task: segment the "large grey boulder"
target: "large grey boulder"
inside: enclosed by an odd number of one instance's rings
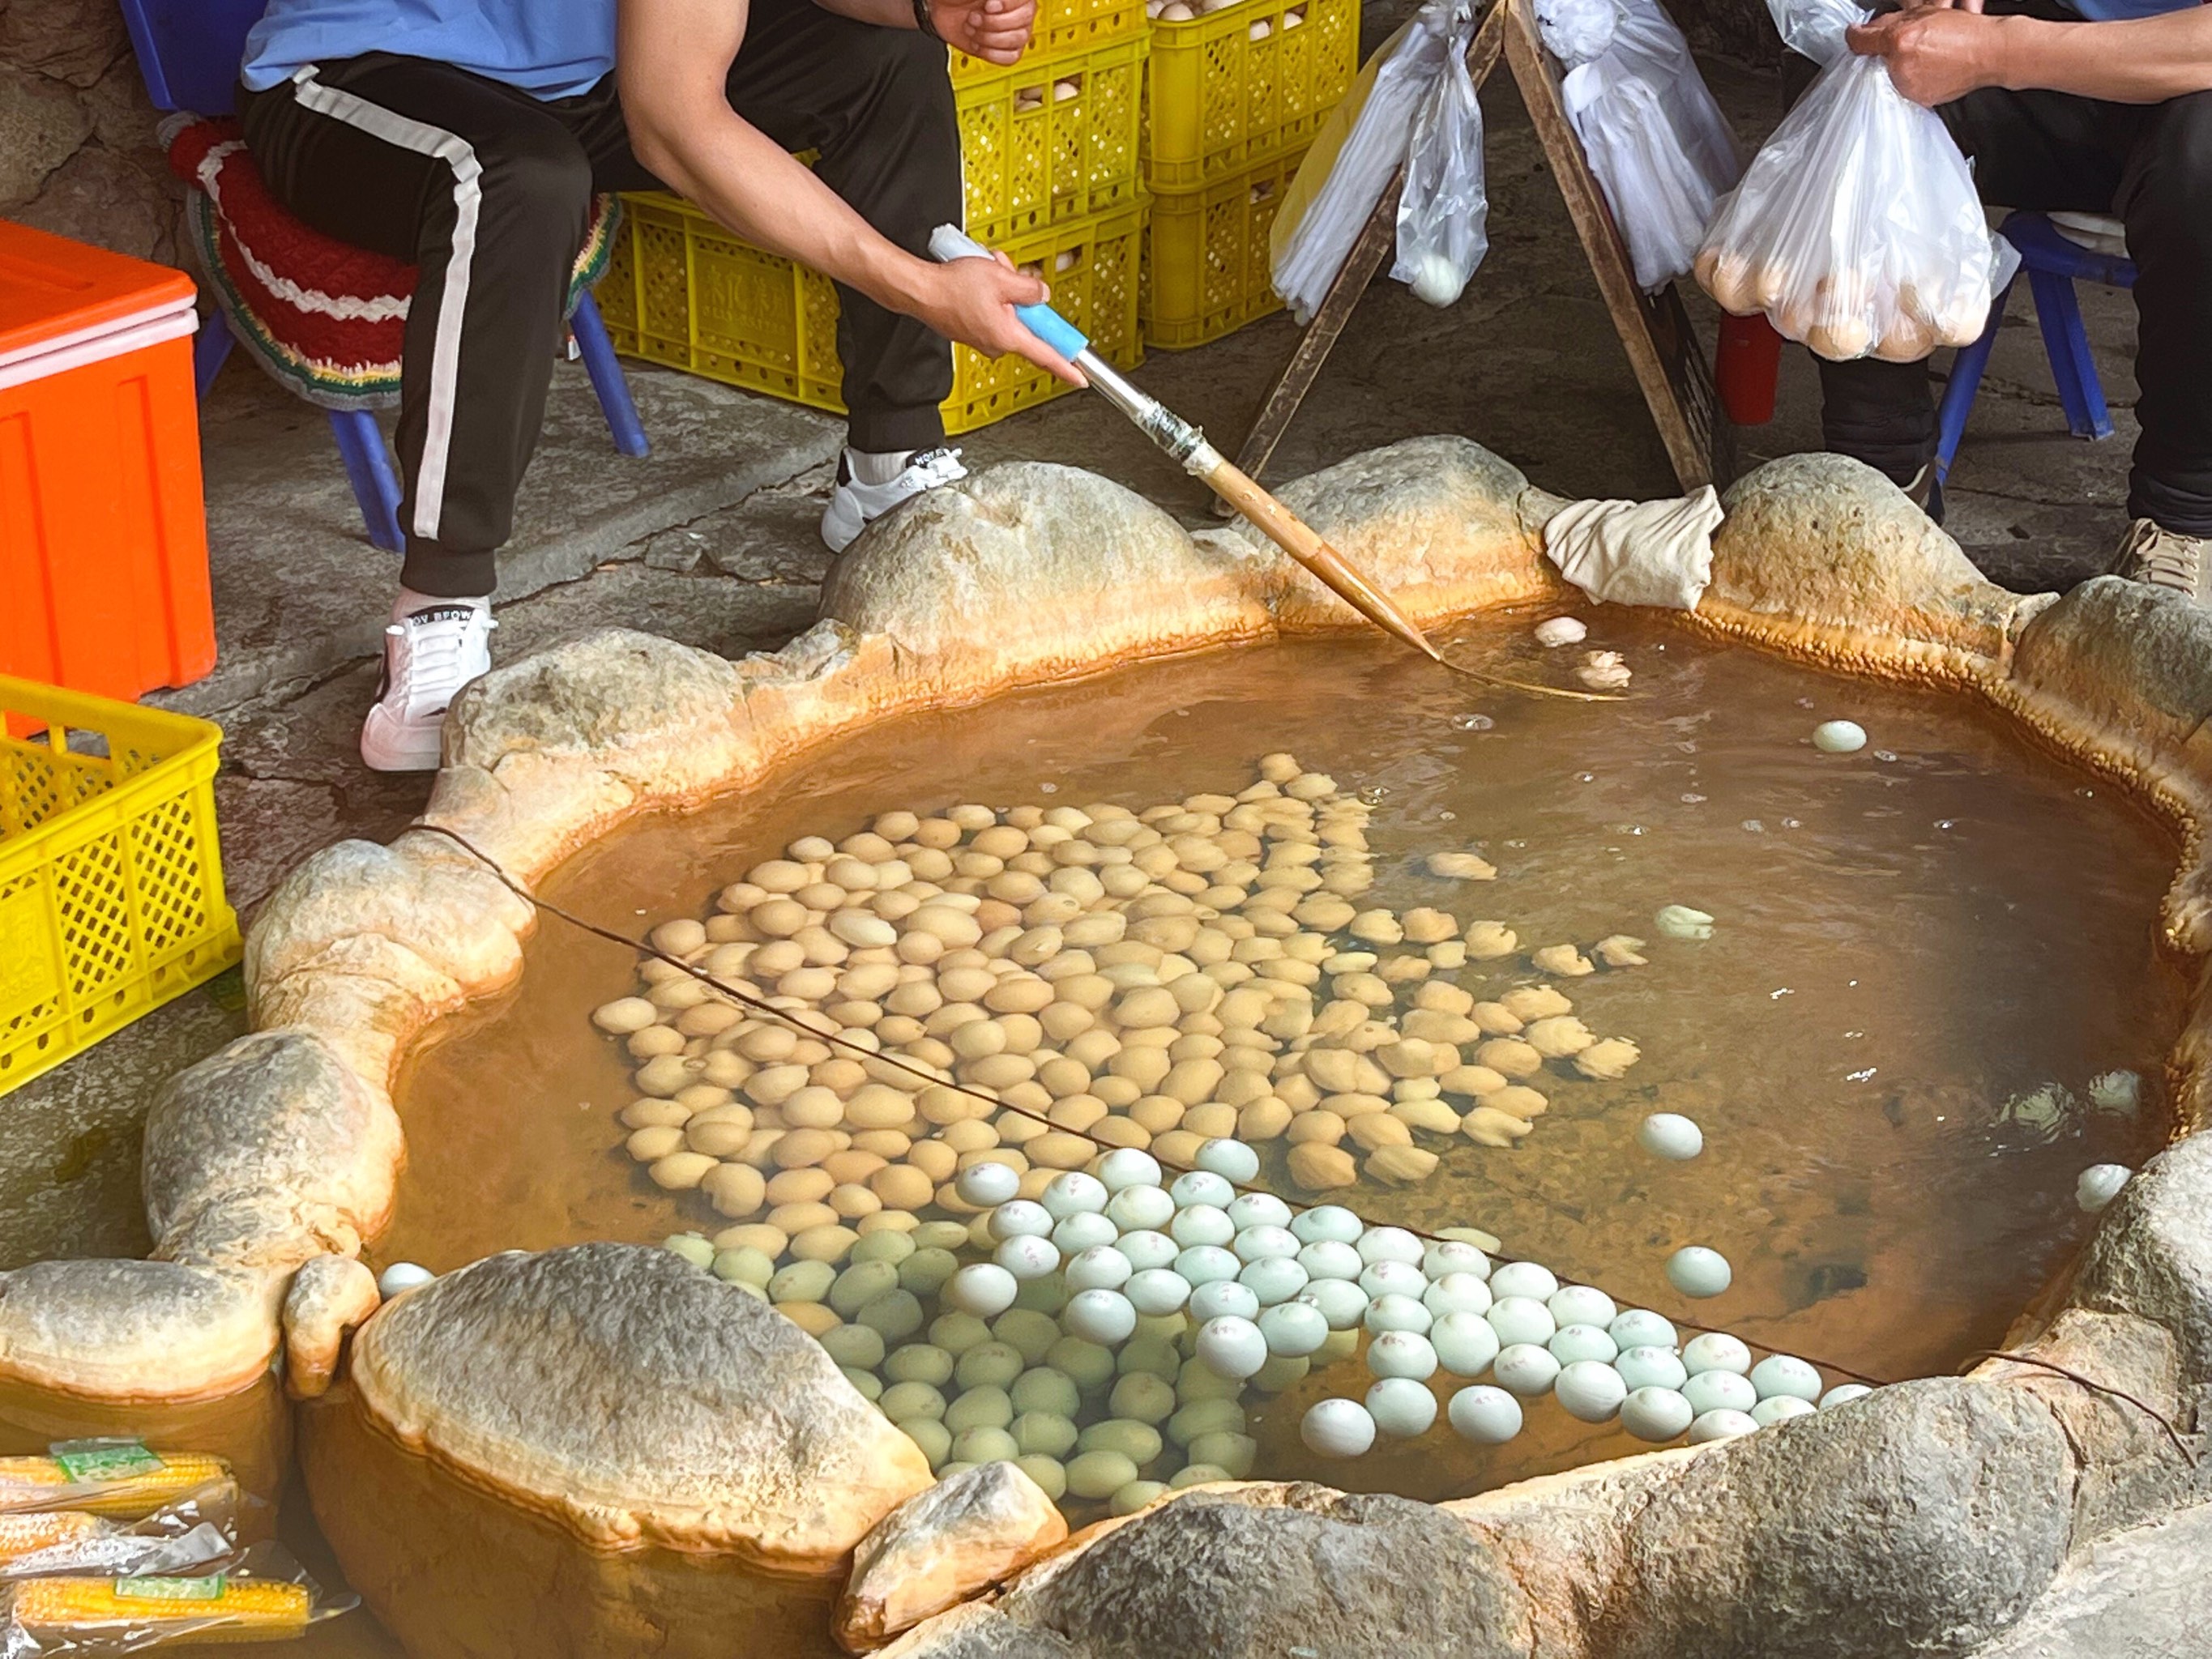
[[[2084,1551],[2010,1632],[1975,1652],[1974,1659],[2196,1659],[2212,1646],[2212,1504],[2200,1504],[2159,1522],[2099,1540]]]
[[[1527,1600],[1464,1526],[1437,1508],[1389,1496],[1357,1496],[1309,1485],[1253,1485],[1191,1489],[1036,1567],[1004,1593],[991,1622],[933,1621],[891,1651],[930,1659],[1001,1659],[1062,1651],[1087,1659],[1276,1659],[1302,1652],[1334,1659],[1518,1659],[1532,1652]]]
[[[1683,1463],[1674,1478],[1657,1486],[1625,1528],[1625,1568],[1595,1649],[1615,1659],[1868,1659],[1868,1656],[1957,1655],[2013,1623],[2057,1571],[2070,1541],[2075,1467],[2066,1435],[2048,1409],[2027,1391],[1941,1377],[1899,1385],[1849,1406],[1784,1423]]]
[[[2199,1134],[2183,1140],[2150,1160],[2124,1188],[2106,1212],[2081,1260],[2072,1289],[2072,1301],[2087,1309],[2136,1314],[2166,1328],[2176,1340],[2189,1389],[2200,1396],[2212,1382],[2212,1138]]]
[[[833,1652],[830,1613],[854,1546],[887,1514],[932,1483],[923,1454],[854,1389],[817,1343],[763,1302],[657,1248],[597,1244],[487,1257],[390,1302],[355,1336],[346,1381],[312,1404],[304,1420],[306,1473],[318,1516],[354,1583],[413,1654],[477,1658],[651,1651],[670,1659],[712,1659],[740,1645],[778,1656]]]
[[[1498,604],[1571,592],[1553,567],[1541,556],[1540,524],[1561,502],[1532,489],[1521,471],[1466,438],[1438,435],[1409,439],[1362,453],[1279,487],[1279,500],[1418,620],[1440,620]],[[1239,520],[1232,532],[1214,533],[1224,540],[1235,538],[1267,562],[1268,605],[1286,629],[1360,626],[1347,605],[1277,550],[1253,526]]]
[[[142,1178],[150,1231],[160,1255],[211,1265],[292,1266],[325,1251],[349,1254],[384,1226],[390,1214],[403,1146],[400,1126],[389,1102],[364,1084],[325,1042],[307,1031],[280,1030],[252,1033],[172,1079],[146,1118]]]
[[[2109,575],[2082,584],[2041,611],[2021,635],[2009,678],[1994,692],[1999,701],[2062,746],[2124,776],[2151,798],[2177,806],[2200,823],[2212,819],[2212,753],[2202,740],[2205,718],[2212,710],[2212,617],[2179,593]],[[2164,927],[2177,947],[2199,954],[2212,949],[2212,870],[2198,857],[2185,861],[2164,904]],[[2181,1110],[2205,1106],[2204,1085],[2197,1083],[2196,1101],[2176,1103]],[[2185,1048],[2197,1042],[2193,1030],[2184,1038]]]
[[[1027,683],[1206,641],[1257,636],[1270,626],[1266,610],[1245,590],[1255,585],[1253,555],[1237,545],[1201,549],[1168,514],[1129,489],[1083,470],[1039,462],[1000,465],[919,498],[863,537],[835,564],[823,585],[821,611],[860,634],[888,636],[908,670],[951,694],[973,676]]]

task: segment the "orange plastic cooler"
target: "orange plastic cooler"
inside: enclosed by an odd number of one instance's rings
[[[185,274],[0,220],[0,672],[123,699],[197,680],[212,668],[215,654],[191,357],[194,285]]]

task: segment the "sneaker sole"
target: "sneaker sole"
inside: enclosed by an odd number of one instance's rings
[[[847,498],[840,492],[825,509],[819,528],[820,538],[831,552],[841,554],[866,529],[868,521],[854,513],[849,518],[840,511]]]
[[[360,750],[363,763],[372,770],[385,773],[417,773],[436,771],[441,764],[441,722],[428,728],[406,726],[387,718],[380,705],[371,709],[362,731]]]

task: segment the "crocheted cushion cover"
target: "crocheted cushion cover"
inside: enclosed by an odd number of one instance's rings
[[[405,320],[417,273],[414,265],[325,236],[289,215],[270,194],[234,120],[200,120],[179,130],[168,149],[172,169],[189,185],[187,221],[196,256],[234,335],[268,373],[295,393],[320,406],[342,410],[387,406],[398,400]],[[568,309],[604,274],[621,216],[618,198],[603,194],[594,198],[592,217],[571,275]]]

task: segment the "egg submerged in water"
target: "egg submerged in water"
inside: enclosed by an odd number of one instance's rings
[[[1458,1390],[1449,1401],[1448,1414],[1451,1426],[1462,1437],[1475,1444],[1503,1444],[1515,1437],[1523,1426],[1523,1413],[1518,1401],[1503,1389],[1488,1385],[1476,1385]]]
[[[1856,723],[1847,720],[1836,720],[1821,723],[1814,730],[1812,738],[1814,746],[1824,753],[1844,754],[1856,752],[1865,747],[1869,739],[1865,729]]]
[[[387,1300],[432,1281],[436,1276],[428,1269],[412,1262],[400,1261],[388,1265],[379,1276],[377,1283],[380,1297]]]
[[[1723,1255],[1705,1246],[1687,1246],[1675,1252],[1665,1264],[1667,1279],[1684,1296],[1699,1299],[1718,1296],[1726,1291],[1732,1280],[1732,1269]]]
[[[1302,1420],[1300,1432],[1304,1443],[1318,1455],[1334,1458],[1347,1458],[1359,1455],[1372,1448],[1376,1434],[1376,1423],[1364,1406],[1348,1399],[1323,1399],[1310,1408]]]
[[[2131,1171],[2125,1166],[2112,1164],[2093,1165],[2083,1170],[2077,1179],[2076,1192],[2077,1205],[2084,1212],[2098,1213],[2107,1206],[2130,1178]]]
[[[1677,1113],[1660,1112],[1649,1115],[1639,1126],[1638,1138],[1639,1146],[1652,1155],[1671,1161],[1687,1161],[1699,1155],[1705,1145],[1701,1129],[1693,1120]]]

